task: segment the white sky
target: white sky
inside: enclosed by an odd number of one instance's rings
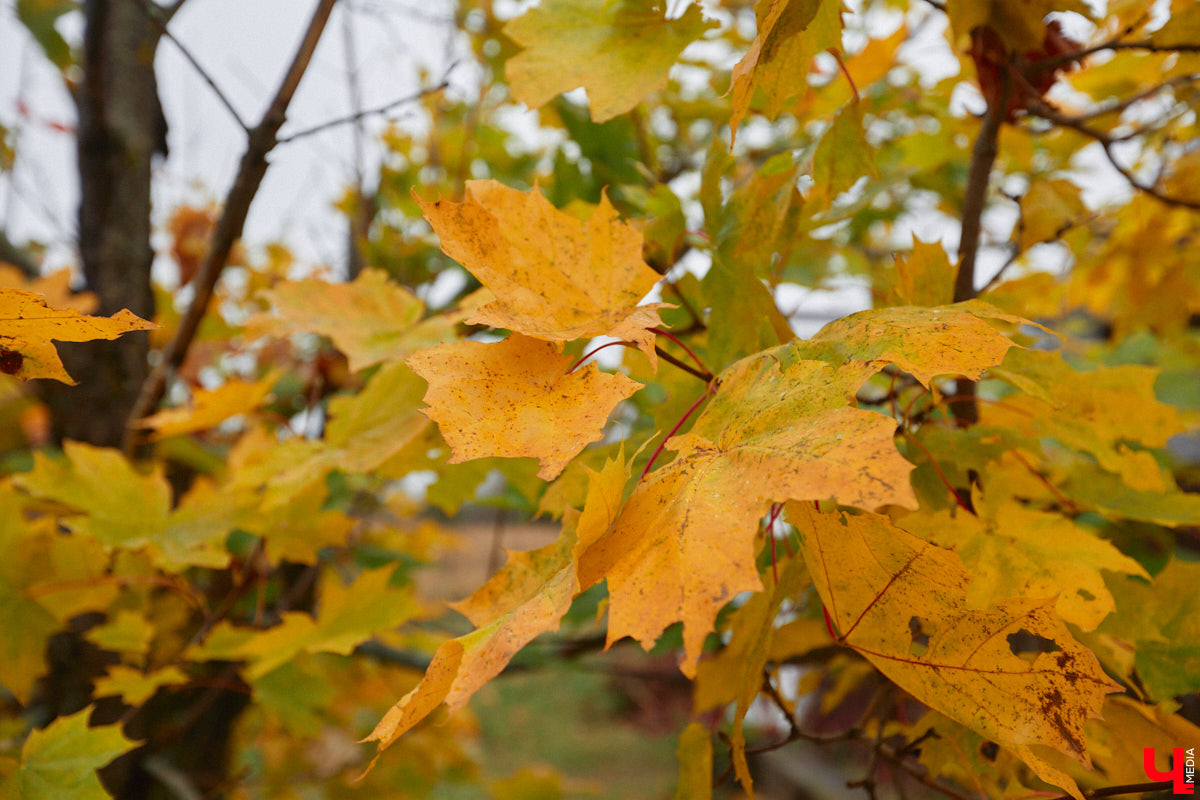
[[[0,175],[0,227],[17,243],[32,239],[55,245],[49,259],[52,265],[71,265],[78,199],[73,135],[55,130],[49,123],[74,124],[74,109],[57,73],[15,17],[15,0],[0,0],[0,124],[17,132],[17,166],[11,181]],[[358,77],[363,107],[380,105],[422,89],[418,70],[423,63],[429,72],[426,85],[440,80],[455,44],[451,0],[410,3],[405,0],[343,0],[335,9],[280,135],[352,113],[345,44],[347,13],[355,44]],[[205,68],[248,124],[254,125],[273,94],[316,4],[310,0],[189,0],[169,28]],[[272,165],[248,217],[245,239],[251,246],[282,239],[303,259],[339,265],[344,262],[344,221],[330,208],[354,178],[353,126],[346,125],[277,148],[270,156]],[[170,41],[161,42],[156,63],[160,93],[169,125],[170,157],[158,165],[155,176],[155,217],[159,223],[180,203],[201,204],[223,198],[244,148],[244,136],[211,91]],[[387,121],[376,118],[367,121],[367,180],[377,171],[379,151],[371,142]],[[79,19],[62,19],[59,28],[69,38],[78,35]],[[457,69],[452,78],[467,78]]]

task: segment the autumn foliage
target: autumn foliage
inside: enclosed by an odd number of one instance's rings
[[[238,698],[227,750],[242,767],[220,775],[186,772],[205,792],[240,797],[440,796],[469,784],[472,797],[572,796],[571,779],[531,769],[491,775],[474,763],[471,697],[513,674],[634,643],[667,659],[689,685],[692,715],[678,722],[678,798],[753,795],[765,752],[853,747],[844,779],[868,790],[956,797],[1088,797],[1148,791],[1143,749],[1166,771],[1171,749],[1200,744],[1200,477],[1193,445],[1200,406],[1200,194],[1195,138],[1200,17],[1194,4],[1174,2],[1164,22],[1146,2],[1111,3],[1103,16],[1076,0],[864,2],[851,13],[837,0],[766,0],[712,4],[545,0],[507,22],[482,7],[462,16],[488,89],[470,101],[427,97],[427,132],[391,130],[362,271],[350,280],[293,276],[286,248],[240,252],[240,280],[223,283],[161,409],[131,423],[126,451],[70,441],[31,452],[23,379],[69,380],[52,345],[148,330],[160,346],[180,318],[165,289],[156,321],[81,315],[61,283],[0,288],[0,355],[9,453],[0,501],[0,794],[7,798],[103,797],[97,770],[141,746],[167,764],[209,706]],[[551,519],[559,533],[540,549],[513,552],[475,592],[444,609],[415,588],[423,568],[451,548],[456,513],[491,506],[518,517]],[[39,718],[64,666],[47,657],[69,633],[99,660],[79,709]],[[214,227],[207,211],[172,216],[173,252],[189,281]],[[804,328],[804,299],[849,283],[867,289],[871,306]],[[901,46],[932,24],[959,74],[931,81]],[[502,119],[530,106],[552,144],[522,143]],[[957,230],[957,253],[912,235],[913,228]],[[1102,176],[1079,167],[1085,151],[1111,165]],[[111,791],[123,760],[102,772]]]

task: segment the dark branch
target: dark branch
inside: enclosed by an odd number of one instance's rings
[[[1152,184],[1142,183],[1129,168],[1119,162],[1112,151],[1112,146],[1132,136],[1115,137],[1091,127],[1079,118],[1063,114],[1045,102],[1035,98],[1028,98],[1028,109],[1031,113],[1052,123],[1075,131],[1094,140],[1100,144],[1106,157],[1115,170],[1124,177],[1131,187],[1152,197],[1167,205],[1200,210],[1200,201],[1192,200],[1167,194]]]
[[[234,180],[226,196],[221,216],[214,229],[205,258],[194,280],[195,296],[172,338],[161,353],[157,364],[146,380],[127,422],[123,448],[127,454],[132,454],[141,437],[137,422],[156,408],[165,391],[169,374],[182,364],[205,315],[215,287],[233,246],[240,237],[252,202],[267,171],[267,156],[277,143],[277,135],[286,118],[287,109],[311,60],[336,0],[319,0],[299,47],[273,99],[258,125],[249,131],[247,145]]]
[[[656,354],[665,361],[694,376],[707,383],[711,382],[714,376],[710,373],[701,371],[675,357],[656,344],[655,349]]]

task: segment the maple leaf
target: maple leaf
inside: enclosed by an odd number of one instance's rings
[[[152,429],[154,439],[206,430],[215,427],[228,418],[253,411],[264,401],[283,373],[275,369],[257,381],[230,380],[213,390],[196,390],[189,407],[167,409],[136,421],[136,426]]]
[[[467,181],[465,201],[457,204],[446,200],[416,202],[437,234],[445,253],[460,263],[496,295],[496,301],[484,306],[466,321],[510,330],[557,343],[604,335],[633,342],[654,362],[654,335],[649,329],[661,325],[657,310],[669,304],[637,304],[661,277],[642,260],[642,234],[633,226],[620,222],[606,195],[585,221],[557,210],[536,188],[525,194],[493,181]]]
[[[62,626],[53,614],[40,603],[30,590],[38,583],[38,575],[32,574],[29,565],[41,563],[46,554],[40,537],[36,537],[25,520],[18,497],[10,487],[3,485],[0,489],[0,551],[6,554],[0,562],[0,683],[23,703],[27,701],[35,679],[45,670],[43,652],[45,641]]]
[[[930,542],[955,551],[973,576],[966,598],[970,608],[981,609],[1012,596],[1047,597],[1057,595],[1056,610],[1064,620],[1088,632],[1116,608],[1100,570],[1148,577],[1143,567],[1110,544],[1062,515],[1035,511],[1015,504],[1002,504],[993,509],[978,498],[972,503],[981,516],[947,511],[914,513],[898,520],[898,526]]]
[[[860,653],[881,672],[920,701],[1016,753],[1037,775],[1082,799],[1075,782],[1036,755],[1031,746],[1046,745],[1090,767],[1083,729],[1087,718],[1098,716],[1106,694],[1121,689],[1104,674],[1094,654],[1075,640],[1054,613],[1055,599],[1009,599],[986,610],[971,610],[966,602],[970,576],[954,553],[922,541],[875,514],[820,513],[807,504],[788,505],[788,517],[802,535],[804,557],[840,642]],[[1044,646],[1030,661],[1015,653],[1011,636],[1030,635]]]
[[[234,468],[230,483],[233,488],[263,490],[262,510],[274,513],[279,507],[293,502],[335,469],[354,474],[365,474],[380,467],[415,441],[427,429],[428,421],[417,409],[424,387],[419,377],[402,362],[387,363],[373,374],[364,389],[356,395],[338,397],[330,401],[328,413],[331,418],[320,441],[291,440],[280,443],[263,438],[243,439],[245,449],[231,458]]]
[[[610,594],[608,643],[630,634],[648,648],[669,624],[682,620],[685,655],[681,668],[690,677],[719,609],[737,593],[761,589],[752,543],[759,519],[772,500],[837,498],[839,502],[871,508],[890,503],[916,504],[907,478],[912,467],[894,448],[895,421],[880,414],[851,407],[853,392],[864,377],[856,370],[840,371],[822,362],[800,361],[781,370],[774,357],[759,355],[739,361],[719,377],[719,390],[689,434],[673,438],[667,445],[678,452],[674,460],[638,485],[610,529],[580,557],[579,572],[583,588],[606,577]]]
[[[989,374],[1009,383],[1024,393],[1007,397],[1004,403],[981,408],[980,423],[1013,428],[1030,436],[1054,438],[1065,445],[1090,455],[1106,470],[1119,474],[1127,473],[1127,460],[1123,453],[1123,442],[1137,442],[1147,447],[1163,447],[1170,437],[1184,431],[1186,426],[1175,408],[1158,400],[1154,388],[1158,373],[1156,368],[1137,365],[1101,368],[1088,372],[1077,371],[1065,362],[1060,353],[1029,350],[1014,350]],[[1135,471],[1145,475],[1146,469],[1140,465]]]
[[[264,632],[238,628],[227,623],[215,627],[205,643],[188,653],[194,659],[246,660],[250,662],[245,674],[254,679],[266,675],[302,652],[348,654],[358,645],[375,634],[395,627],[417,615],[419,608],[409,588],[400,589],[389,586],[393,572],[385,568],[363,572],[347,587],[335,573],[329,573],[320,590],[320,604],[316,618],[305,612],[284,612],[282,623]]]
[[[526,49],[508,60],[505,71],[514,97],[535,109],[559,94],[581,86],[587,89],[593,121],[602,122],[634,108],[646,95],[667,85],[667,73],[683,49],[716,23],[705,21],[698,6],[690,4],[681,16],[668,20],[664,3],[629,0],[546,0],[505,25],[504,33]]]
[[[571,511],[565,516],[562,534],[554,543],[527,553],[509,553],[509,562],[471,597],[454,606],[478,625],[475,631],[441,644],[419,685],[403,697],[388,711],[365,741],[378,741],[380,753],[444,703],[452,711],[461,707],[485,683],[500,673],[518,651],[539,634],[556,629],[579,589],[571,554],[576,542],[574,526],[579,513]]]
[[[105,675],[95,680],[95,694],[97,698],[113,696],[121,697],[126,704],[139,706],[155,694],[158,689],[165,686],[187,683],[189,678],[179,667],[169,666],[146,674],[141,669],[135,669],[118,664],[110,667]]]
[[[190,501],[172,512],[170,488],[160,467],[149,474],[140,474],[119,451],[68,441],[63,446],[64,461],[51,459],[40,453],[35,454],[33,470],[14,477],[14,484],[35,496],[55,501],[80,513],[63,515],[62,524],[76,533],[91,537],[109,549],[133,549],[149,548],[155,561],[169,568],[178,568],[186,565],[222,567],[229,561],[228,553],[215,545],[232,529],[228,510],[220,503],[211,503],[201,512]]]
[[[497,343],[463,342],[439,346],[410,356],[408,362],[414,371],[429,382],[426,415],[437,423],[453,454],[451,464],[485,456],[538,457],[541,467],[537,475],[546,480],[553,479],[582,448],[601,437],[603,426],[614,407],[643,386],[623,375],[602,373],[593,362],[573,373],[568,371],[575,359],[558,353],[554,345],[515,333],[506,339]]]
[[[733,69],[731,89],[732,116],[729,123],[734,136],[751,103],[756,89],[762,89],[767,101],[766,114],[773,119],[778,116],[787,100],[808,89],[807,78],[813,57],[820,52],[841,46],[841,4],[839,0],[759,0],[755,8],[758,21],[757,35],[749,50]]]
[[[878,174],[874,158],[874,150],[866,143],[862,103],[852,102],[839,111],[834,117],[829,128],[821,138],[814,156],[812,175],[815,189],[821,192],[826,199],[831,200],[854,186],[860,178],[873,178]]]
[[[90,727],[87,722],[92,713],[90,707],[69,716],[59,717],[43,729],[31,732],[22,747],[20,765],[0,786],[0,794],[11,800],[54,800],[65,797],[81,800],[106,800],[110,797],[104,790],[96,773],[98,769],[137,745],[122,734],[120,724]]]
[[[1022,318],[1002,312],[979,300],[934,308],[898,307],[867,310],[830,322],[809,340],[798,340],[778,350],[780,357],[827,360],[831,363],[856,363],[873,372],[890,363],[909,373],[927,388],[938,375],[959,375],[977,381],[986,370],[1001,363],[1014,343],[986,321],[991,320],[1013,324],[1036,324]]]
[[[575,567],[582,549],[599,538],[610,525],[620,506],[621,493],[629,473],[623,449],[598,472],[589,472],[588,496],[582,513],[569,508],[564,511],[562,533],[553,543],[529,552],[508,552],[508,562],[469,598],[452,605],[478,627],[475,631],[440,645],[421,683],[401,699],[387,713],[365,741],[378,741],[380,753],[444,702],[451,711],[462,706],[483,684],[500,673],[512,658],[529,641],[544,632],[555,630],[581,588]]]
[[[923,242],[914,235],[912,252],[907,257],[896,255],[896,282],[892,289],[891,305],[930,306],[940,306],[952,302],[954,285],[957,269],[950,262],[945,250],[939,242]]]
[[[101,339],[112,340],[124,332],[157,328],[155,324],[140,319],[125,309],[107,318],[85,316],[72,309],[51,309],[40,295],[18,289],[0,289],[0,371],[27,380],[33,378],[51,378],[69,384],[75,383],[66,372],[51,341],[80,342]]]
[[[381,362],[401,360],[414,351],[445,342],[452,338],[455,325],[465,319],[471,309],[471,304],[422,320],[425,304],[409,291],[391,280],[383,269],[366,268],[350,283],[333,284],[316,278],[287,282],[260,293],[274,308],[247,321],[247,336],[267,335],[279,337],[302,331],[316,333],[330,338],[335,346],[347,357],[350,371],[356,372]]]

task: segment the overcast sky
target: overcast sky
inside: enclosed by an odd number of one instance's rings
[[[71,265],[78,196],[73,137],[74,111],[58,74],[14,16],[16,0],[0,0],[0,124],[16,132],[18,161],[12,180],[0,175],[0,226],[17,243],[32,239],[55,245],[49,259],[53,265]],[[351,113],[350,69],[357,71],[363,107],[381,105],[421,89],[420,68],[428,70],[427,84],[438,82],[460,41],[455,38],[450,0],[419,3],[406,0],[343,0],[337,5],[294,102],[282,135]],[[312,0],[191,0],[172,21],[169,29],[197,59],[247,122],[254,125],[274,92],[316,3]],[[353,126],[345,125],[276,149],[271,156],[272,165],[248,218],[245,239],[251,246],[282,239],[306,260],[340,265],[344,259],[344,223],[330,208],[354,177]],[[169,126],[170,157],[156,166],[155,219],[161,223],[177,204],[216,201],[224,196],[244,147],[244,135],[207,86],[170,40],[160,43],[156,64],[160,93]],[[367,176],[377,171],[379,150],[372,142],[387,120],[376,118],[367,122]],[[60,32],[77,41],[81,25],[78,14],[60,21]],[[347,58],[348,34],[356,51],[353,68]]]

